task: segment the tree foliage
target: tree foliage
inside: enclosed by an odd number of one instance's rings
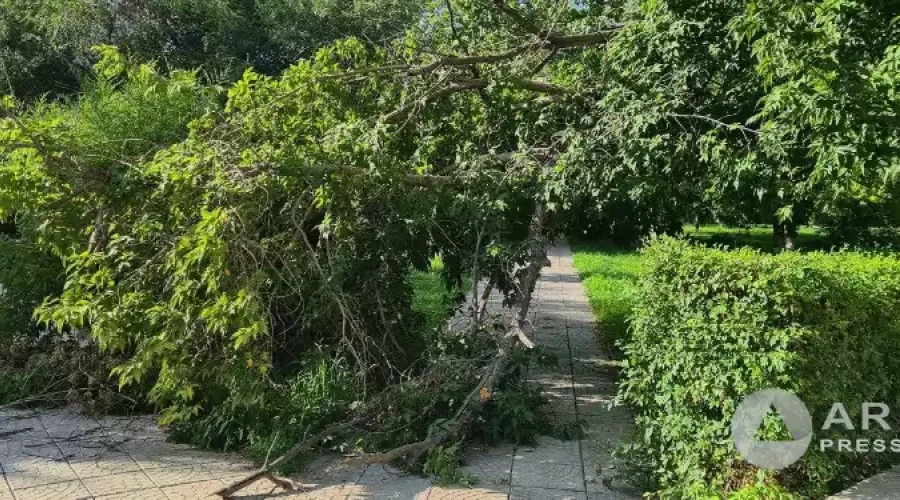
[[[897,119],[897,5],[890,2],[787,2],[642,2],[610,51],[614,75],[624,78],[612,98],[622,95],[612,108],[626,111],[625,123],[639,128],[627,129],[638,156],[660,151],[661,171],[678,179],[691,179],[687,186],[711,212],[724,221],[743,223],[776,219],[830,224],[871,208],[886,216],[896,199],[897,137],[892,128]],[[637,156],[645,166],[652,157]],[[897,221],[889,216],[880,223]]]
[[[276,74],[301,57],[308,57],[320,46],[347,36],[355,36],[374,44],[401,36],[407,27],[416,22],[425,5],[420,0],[375,0],[291,2],[283,0],[129,0],[106,2],[87,0],[38,0],[26,2],[4,0],[0,5],[0,88],[21,98],[36,98],[46,94],[69,95],[80,90],[80,82],[89,76],[93,59],[91,48],[97,45],[115,45],[130,58],[141,62],[155,61],[167,70],[202,68],[204,78],[214,81],[233,81],[248,65],[268,74]]]

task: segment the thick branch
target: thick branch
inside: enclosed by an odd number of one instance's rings
[[[460,92],[486,88],[488,82],[478,81],[469,81],[467,82],[454,82],[447,86],[432,92],[426,95],[417,101],[403,106],[381,118],[381,122],[392,124],[401,123],[416,107],[445,96]]]
[[[446,184],[452,181],[452,177],[439,175],[430,175],[408,174],[403,176],[402,181],[411,185],[425,187],[431,187]],[[371,172],[367,169],[351,166],[336,166],[318,165],[320,166],[309,167],[311,171],[318,173],[341,172],[353,175],[359,175]]]
[[[390,124],[401,123],[417,107],[449,95],[457,93],[487,88],[491,84],[486,80],[459,80],[426,95],[416,101],[403,106],[383,117],[382,122]],[[543,81],[520,79],[514,79],[506,82],[497,82],[508,86],[540,93],[559,94],[567,92],[564,88]]]
[[[521,28],[527,32],[533,34],[546,41],[548,47],[555,48],[563,48],[583,46],[606,42],[612,34],[616,32],[620,26],[616,26],[611,29],[586,34],[576,35],[568,35],[550,32],[542,29],[524,16],[516,9],[509,6],[505,0],[494,0],[495,6]]]
[[[268,163],[255,164],[244,170],[235,169],[232,176],[234,179],[249,180],[266,173],[285,176],[298,176],[308,174],[344,173],[351,175],[361,175],[371,171],[359,167],[343,165],[314,165],[305,167],[296,173],[278,169],[275,165]],[[452,180],[450,176],[409,174],[402,177],[403,181],[414,186],[430,187],[445,184]]]
[[[362,417],[351,421],[335,424],[297,444],[282,456],[258,471],[214,493],[223,498],[231,498],[239,491],[259,480],[265,478],[269,479],[285,489],[290,489],[291,483],[287,481],[277,479],[270,471],[296,458],[299,454],[308,450],[333,435],[344,433],[362,422]]]
[[[546,39],[553,48],[563,48],[580,47],[604,43],[618,30],[612,29],[596,32],[577,35],[567,35],[551,34],[547,35]]]
[[[551,52],[546,55],[530,72],[530,76],[533,76],[541,72],[559,52],[559,48],[554,48]]]
[[[538,202],[534,209],[529,229],[528,243],[529,247],[528,264],[519,283],[519,291],[518,296],[519,308],[517,314],[513,319],[507,337],[517,337],[527,348],[533,348],[534,344],[527,336],[525,328],[535,286],[540,276],[543,267],[546,261],[546,238],[544,234],[546,221],[546,211],[542,203]]]
[[[107,234],[105,223],[105,212],[103,206],[99,206],[95,215],[94,226],[91,233],[88,244],[88,251],[92,253],[103,250],[106,246]]]
[[[412,69],[407,72],[409,75],[416,76],[429,73],[443,67],[455,67],[479,64],[492,64],[514,59],[516,57],[530,50],[544,48],[550,43],[544,40],[536,40],[501,53],[482,55],[460,56],[450,56],[439,59],[429,64]]]
[[[428,74],[442,68],[472,66],[483,64],[496,64],[512,60],[521,55],[533,50],[547,50],[556,51],[567,48],[573,48],[605,43],[618,29],[612,29],[582,34],[571,35],[556,33],[548,33],[535,29],[532,33],[539,37],[536,39],[508,50],[499,53],[461,56],[446,56],[424,65],[398,64],[365,68],[347,72],[325,75],[319,77],[324,79],[343,78],[369,74],[385,74],[398,73],[410,76],[420,76]],[[539,64],[540,68],[546,63]]]
[[[487,314],[489,301],[495,285],[495,279],[493,276],[485,285],[485,287],[482,292],[478,306],[475,312],[475,322],[476,328],[480,328],[482,324],[483,324]]]
[[[541,38],[500,53],[479,55],[461,56],[447,56],[425,65],[417,67],[401,66],[385,67],[385,69],[373,69],[373,71],[396,70],[404,71],[411,76],[418,76],[430,73],[444,67],[457,67],[481,64],[494,64],[514,59],[520,55],[529,51],[546,49],[556,51],[561,49],[593,45],[606,42],[617,30],[613,29],[590,33],[573,35],[555,34],[544,34]]]

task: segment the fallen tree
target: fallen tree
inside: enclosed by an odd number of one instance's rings
[[[527,265],[517,284],[519,289],[518,299],[507,334],[497,337],[498,350],[475,386],[449,421],[420,441],[403,445],[382,453],[364,455],[359,458],[366,463],[388,464],[402,459],[412,465],[417,464],[421,456],[442,443],[463,438],[467,427],[478,414],[479,407],[490,400],[507,365],[511,351],[517,341],[529,349],[535,345],[528,337],[526,331],[527,318],[531,303],[531,296],[546,260],[545,209],[540,203],[534,209],[526,243],[528,250]],[[311,450],[325,440],[352,430],[366,419],[360,417],[349,421],[331,425],[324,430],[298,443],[282,456],[265,465],[258,471],[216,492],[221,497],[230,498],[243,489],[262,479],[266,479],[285,489],[293,489],[291,481],[277,478],[272,471],[295,458],[301,453]],[[475,291],[472,297],[473,328],[479,328],[480,318],[484,313],[479,301],[484,301]]]
[[[368,430],[358,424],[373,418],[364,408],[403,381],[429,378],[428,337],[420,331],[410,305],[409,273],[437,254],[444,258],[447,283],[459,283],[470,272],[475,280],[471,327],[460,334],[473,346],[459,356],[478,381],[424,413],[442,424],[420,423],[409,441],[366,449],[362,461],[415,463],[440,444],[464,440],[484,408],[492,404],[517,350],[534,348],[527,318],[563,194],[559,193],[562,121],[542,122],[540,116],[571,104],[569,88],[545,78],[554,58],[605,44],[615,27],[570,34],[527,29],[513,8],[493,6],[493,13],[508,20],[480,48],[462,46],[463,53],[433,57],[424,39],[421,50],[404,56],[391,47],[374,50],[352,39],[336,43],[273,79],[249,72],[229,90],[225,109],[198,106],[194,98],[213,93],[189,74],[162,75],[106,47],[97,69],[97,95],[86,97],[83,109],[4,107],[2,148],[5,181],[0,212],[11,210],[45,222],[42,241],[67,258],[67,289],[41,306],[37,316],[53,329],[88,329],[100,348],[126,354],[127,360],[114,371],[123,386],[152,380],[151,397],[164,409],[163,422],[188,425],[206,417],[231,424],[242,437],[241,418],[256,420],[282,401],[305,366],[296,358],[313,353],[347,366],[361,410],[343,424],[320,426],[339,411],[323,412],[318,421],[292,426],[293,445],[259,471],[221,492],[225,497],[263,477],[288,487],[273,472],[329,436]],[[130,112],[149,96],[164,101],[177,118],[162,124],[156,141],[147,141]],[[490,323],[487,302],[492,290],[502,293],[513,312],[505,325]],[[444,19],[439,19],[457,39],[460,19]]]

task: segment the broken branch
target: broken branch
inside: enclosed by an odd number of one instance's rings
[[[301,453],[310,449],[331,436],[343,433],[359,424],[364,419],[358,418],[353,420],[333,425],[297,444],[284,454],[271,463],[250,475],[214,493],[216,495],[226,499],[231,498],[239,491],[261,479],[268,479],[284,489],[289,490],[293,488],[293,484],[289,481],[277,478],[270,471],[293,460]]]
[[[491,83],[486,80],[459,80],[426,95],[416,101],[403,106],[383,117],[381,121],[390,124],[400,123],[417,107],[449,95],[456,93],[487,88]],[[505,84],[510,87],[542,93],[559,94],[567,92],[564,88],[543,81],[522,79],[513,79],[506,82],[496,82],[501,85]]]

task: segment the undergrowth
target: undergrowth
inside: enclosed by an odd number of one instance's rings
[[[465,279],[462,288],[447,289],[441,277],[443,262],[435,257],[427,271],[413,271],[409,280],[413,290],[412,308],[419,316],[420,334],[432,342],[405,379],[389,384],[375,396],[366,397],[345,362],[325,351],[308,356],[291,368],[292,376],[281,379],[271,376],[264,381],[256,377],[234,378],[229,394],[223,394],[219,402],[202,415],[171,427],[175,440],[213,449],[242,450],[260,464],[278,457],[294,445],[330,424],[344,420],[352,413],[365,413],[371,416],[360,437],[342,436],[324,445],[323,451],[342,451],[378,452],[402,444],[420,440],[449,421],[472,389],[472,384],[487,361],[478,357],[494,349],[487,340],[477,341],[448,332],[445,324],[471,283]],[[471,439],[488,444],[503,442],[534,443],[536,436],[549,427],[549,421],[540,409],[543,402],[539,390],[521,377],[536,352],[516,350],[494,393],[490,395],[468,434]],[[432,475],[441,483],[471,484],[473,480],[459,471],[465,442],[453,446],[436,448],[420,466],[422,472]],[[296,472],[310,455],[302,455],[279,469],[282,474]]]
[[[112,368],[122,362],[122,357],[103,354],[93,345],[80,345],[78,341],[66,338],[57,333],[46,333],[40,337],[22,336],[8,337],[6,341],[0,344],[0,405],[34,405],[53,406],[64,404],[73,404],[83,411],[92,414],[124,414],[153,411],[145,396],[147,385],[121,389],[110,376]]]

